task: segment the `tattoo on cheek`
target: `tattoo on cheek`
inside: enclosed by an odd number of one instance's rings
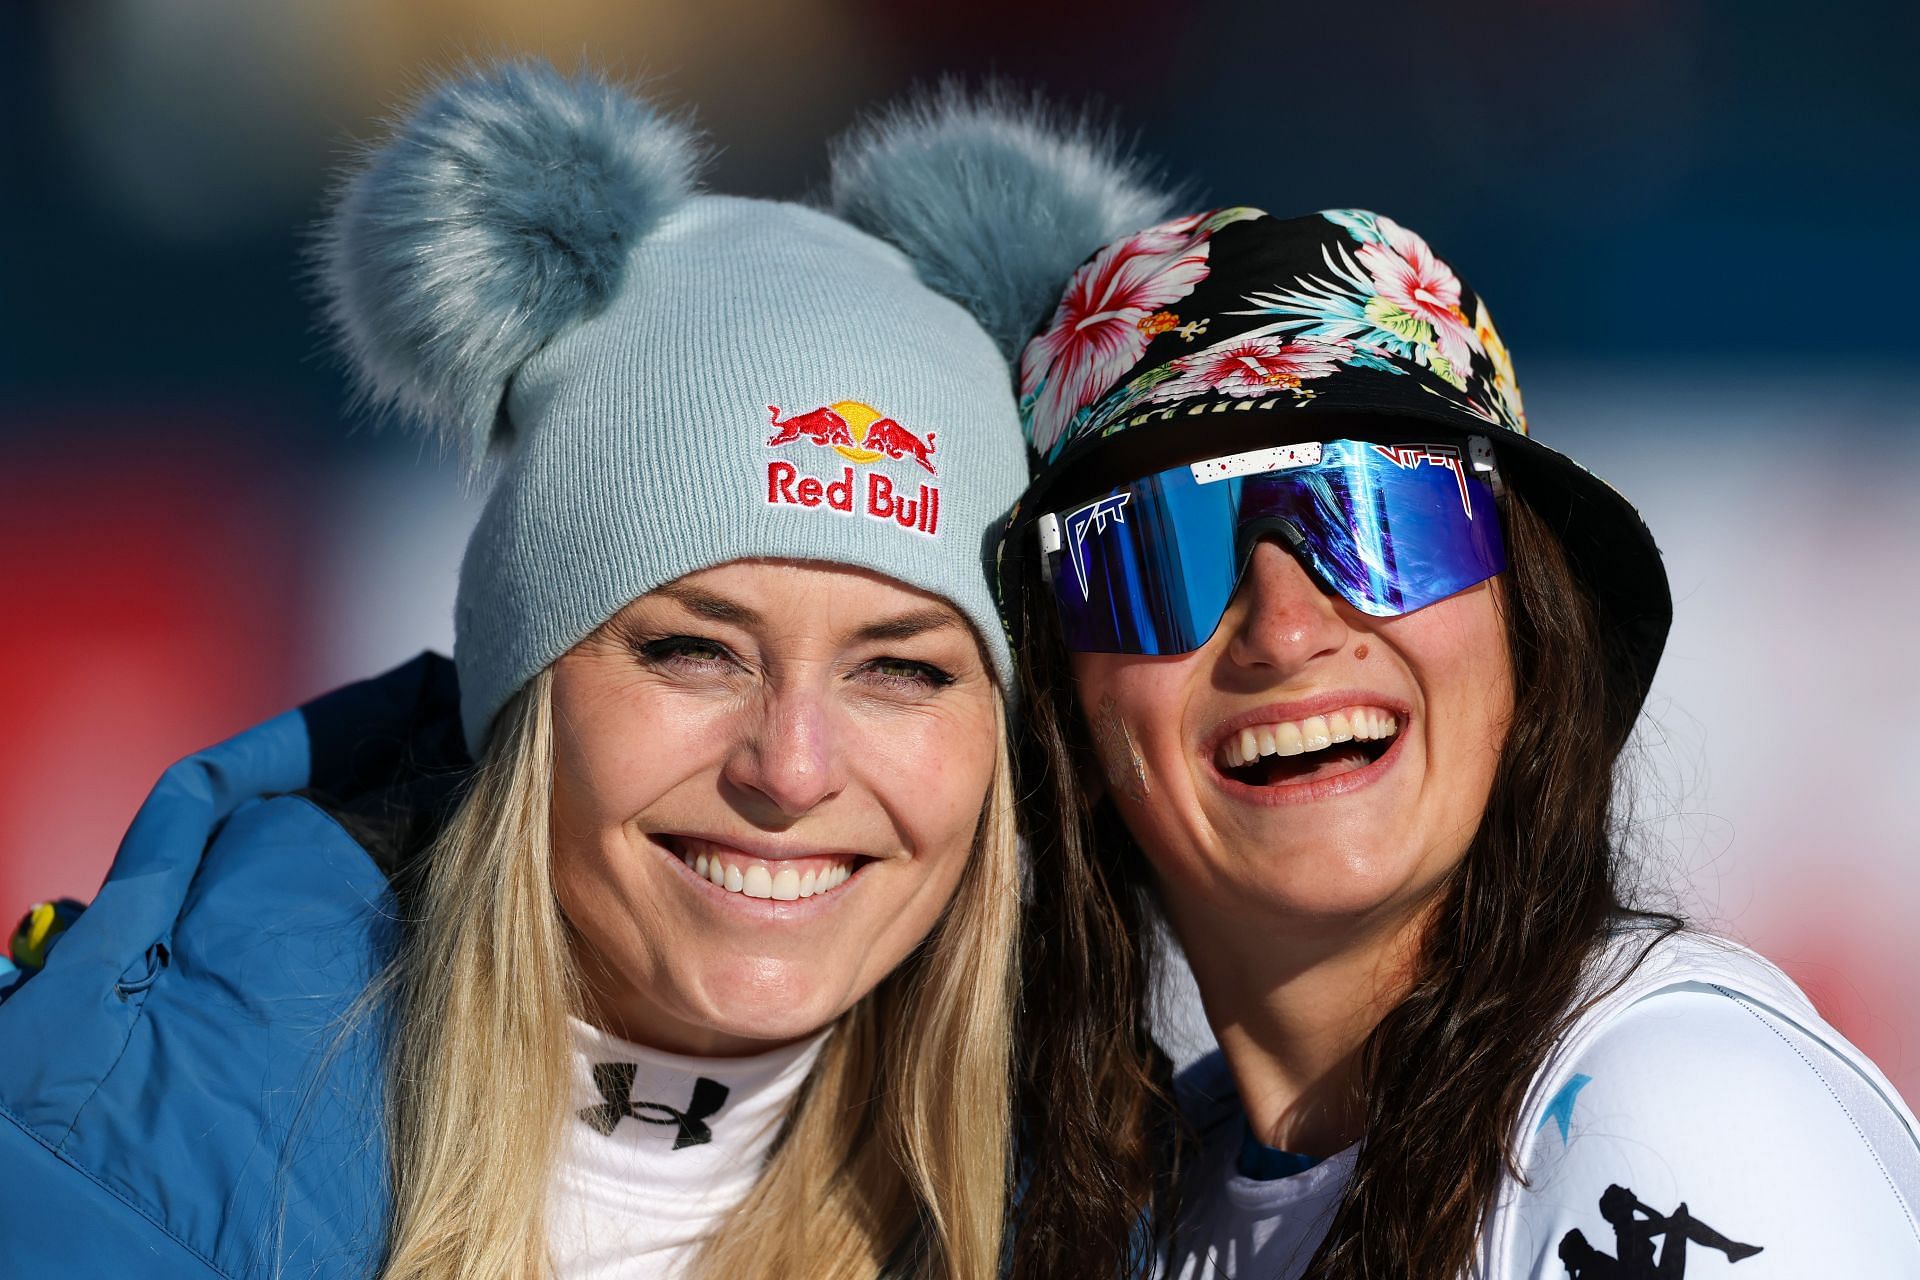
[[[1096,746],[1099,751],[1109,785],[1135,803],[1145,800],[1150,792],[1143,759],[1111,695],[1106,695],[1093,719],[1092,728]]]

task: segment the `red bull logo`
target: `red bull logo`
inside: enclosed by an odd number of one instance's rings
[[[821,508],[852,516],[857,508],[868,518],[887,520],[930,536],[938,532],[939,492],[937,485],[920,482],[917,493],[909,495],[881,470],[857,472],[853,466],[844,466],[832,480],[804,474],[792,460],[769,461],[767,475],[767,503],[812,509]],[[778,406],[769,406],[774,434],[766,443],[773,448],[800,442],[831,450],[863,468],[883,460],[910,459],[931,476],[937,474],[933,461],[935,433],[928,431],[923,438],[865,403],[844,401],[783,418]]]
[[[767,443],[775,447],[805,438],[817,446],[830,447],[855,463],[868,464],[885,457],[897,460],[909,456],[929,474],[938,474],[930,458],[935,451],[933,431],[923,439],[894,420],[861,402],[843,401],[782,420],[777,406],[769,406],[776,433]]]

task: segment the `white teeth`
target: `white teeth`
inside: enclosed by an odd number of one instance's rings
[[[1227,738],[1218,750],[1217,758],[1222,767],[1233,768],[1249,764],[1266,755],[1286,757],[1322,750],[1336,743],[1351,741],[1379,741],[1392,738],[1399,732],[1398,718],[1374,707],[1356,706],[1325,714],[1307,717],[1299,721],[1250,726]]]
[[[783,866],[774,871],[764,862],[754,862],[743,869],[726,864],[720,855],[702,852],[689,857],[682,854],[682,860],[700,877],[727,891],[753,898],[780,901],[791,901],[820,895],[844,883],[855,869],[851,863],[839,863],[823,868],[809,868],[803,873],[790,866]]]
[[[761,899],[770,899],[773,895],[773,879],[766,867],[757,863],[749,867],[743,878],[743,891],[746,896]]]

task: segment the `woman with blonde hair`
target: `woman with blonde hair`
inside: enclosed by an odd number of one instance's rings
[[[320,255],[332,318],[369,399],[427,425],[493,480],[461,570],[454,662],[430,656],[270,721],[171,768],[139,815],[100,894],[0,1008],[0,1251],[17,1267],[87,1275],[468,1277],[983,1277],[999,1267],[1006,1186],[1017,875],[1005,706],[1012,668],[979,553],[1024,482],[1023,447],[1004,360],[972,318],[922,283],[901,254],[823,212],[695,192],[698,148],[686,130],[600,80],[513,63],[440,86],[346,183]]]

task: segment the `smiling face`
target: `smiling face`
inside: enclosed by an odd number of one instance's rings
[[[1155,869],[1167,908],[1183,939],[1238,922],[1262,931],[1283,920],[1310,937],[1400,919],[1423,903],[1465,852],[1484,809],[1514,701],[1496,579],[1399,618],[1369,618],[1320,588],[1288,552],[1271,539],[1258,544],[1220,627],[1200,650],[1173,657],[1072,654],[1077,700],[1082,709],[1108,708],[1127,727],[1151,799],[1114,787],[1109,795]]]
[[[938,598],[855,568],[745,560],[688,575],[633,602],[554,664],[553,882],[591,998],[590,1017],[619,1035],[665,1049],[711,1056],[751,1052],[817,1032],[873,989],[933,927],[961,880],[998,757],[995,685],[975,636],[958,612]]]

